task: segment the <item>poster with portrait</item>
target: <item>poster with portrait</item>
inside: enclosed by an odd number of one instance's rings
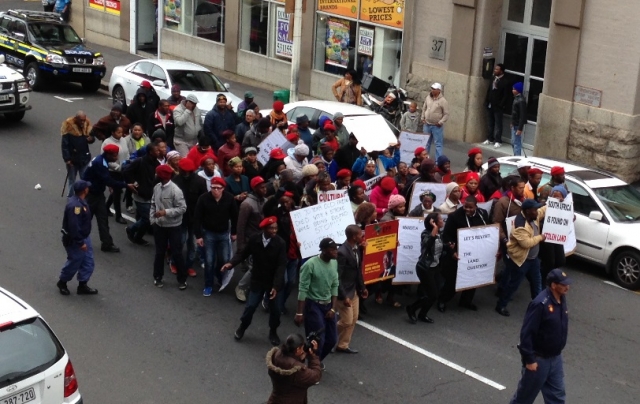
[[[277,7],[276,10],[277,14],[276,25],[276,43],[275,52],[276,56],[287,58],[291,59],[293,54],[293,41],[289,39],[289,31],[290,27],[289,20],[289,14],[286,13],[284,7]]]
[[[396,274],[398,238],[399,220],[394,220],[370,225],[365,228],[365,235],[366,245],[364,254],[362,267],[364,283],[370,284],[394,278]]]
[[[182,4],[182,0],[164,0],[164,11],[165,21],[170,22],[176,24],[180,24],[181,22]]]
[[[334,18],[328,18],[327,22],[326,37],[326,59],[325,64],[341,67],[346,69],[349,62],[350,29],[350,22],[345,20]]]

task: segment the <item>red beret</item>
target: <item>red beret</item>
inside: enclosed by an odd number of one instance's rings
[[[358,186],[366,190],[367,187],[364,181],[359,179],[354,181],[353,180],[352,186]]]
[[[196,170],[196,168],[195,164],[192,160],[187,158],[184,158],[180,160],[178,164],[179,168],[186,172],[192,172]]]
[[[472,179],[474,179],[477,181],[481,180],[480,179],[479,174],[476,172],[468,172],[467,175],[466,182],[468,182]]]
[[[173,169],[168,165],[167,164],[164,164],[157,166],[155,172],[159,179],[166,180],[171,179],[174,173]]]
[[[552,176],[558,175],[565,174],[565,171],[563,167],[558,166],[554,166],[553,168],[552,166],[551,172],[550,172]]]
[[[380,181],[380,186],[383,190],[387,192],[391,192],[395,189],[396,185],[396,184],[393,178],[389,177],[385,177]]]
[[[117,145],[113,144],[109,144],[103,147],[103,153],[116,154],[120,153],[119,152],[119,148]]]
[[[145,88],[149,88],[148,89],[152,87],[151,83],[149,81],[145,80],[141,82],[141,87]]]
[[[253,178],[252,178],[250,182],[250,186],[252,190],[256,188],[259,185],[265,182],[265,181],[261,176],[257,176]]]
[[[264,228],[272,224],[277,223],[277,219],[275,216],[271,216],[262,220],[259,225],[260,228]]]
[[[221,186],[226,187],[226,182],[223,178],[219,177],[215,177],[211,179],[211,185],[216,185],[216,184]]]
[[[229,138],[235,134],[234,131],[230,130],[226,130],[222,132],[222,136],[225,138]]]
[[[273,148],[270,153],[270,157],[277,160],[283,160],[287,157],[286,155],[281,148]]]
[[[416,156],[416,157],[420,155],[420,154],[426,150],[424,147],[417,147],[414,152],[414,156]]]
[[[543,171],[537,168],[533,168],[528,170],[528,175],[544,174],[543,173]]]
[[[334,125],[331,121],[327,121],[324,125],[324,130],[336,131],[336,127]]]
[[[282,111],[284,107],[284,103],[282,101],[278,100],[273,103],[273,108],[276,112],[280,112]]]
[[[206,154],[205,157],[204,155],[200,161],[200,166],[203,166],[204,162],[208,159],[213,159],[214,162],[217,162],[217,160],[215,156],[214,155]]]
[[[294,194],[292,192],[288,191],[287,191],[282,195],[284,196],[292,198],[294,197]]]
[[[292,142],[299,138],[299,134],[295,131],[291,131],[291,129],[290,128],[288,134],[287,132],[286,139],[291,142]]]
[[[289,131],[298,131],[298,125],[296,124],[290,124],[287,129]]]
[[[482,150],[480,148],[476,147],[471,149],[468,151],[468,156],[471,157],[476,156],[474,155],[478,154],[482,153]]]
[[[350,178],[352,174],[350,170],[346,169],[341,169],[336,173],[337,178]]]

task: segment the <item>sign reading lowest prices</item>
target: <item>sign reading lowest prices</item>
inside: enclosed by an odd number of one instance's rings
[[[499,246],[499,224],[458,229],[458,268],[456,282],[456,291],[470,289],[495,283],[494,274],[496,263],[496,256]]]

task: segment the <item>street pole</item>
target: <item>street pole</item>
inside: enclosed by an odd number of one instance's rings
[[[157,13],[157,58],[158,60],[162,59],[161,53],[162,45],[162,30],[164,19],[164,0],[158,0]]]
[[[290,102],[297,102],[299,93],[299,81],[300,63],[301,59],[300,56],[301,52],[302,10],[303,0],[295,0],[294,18],[293,37],[293,46],[291,66],[290,98]]]

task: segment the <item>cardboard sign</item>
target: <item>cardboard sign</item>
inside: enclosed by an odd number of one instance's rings
[[[365,193],[368,197],[370,195],[372,190],[386,175],[379,175],[368,180],[364,181],[366,186]]]
[[[499,224],[458,229],[458,268],[456,282],[456,291],[475,288],[488,285],[495,283],[494,275],[496,263],[496,256],[499,246]]]
[[[370,225],[365,228],[365,239],[367,244],[364,252],[362,268],[364,283],[369,284],[378,282],[393,278],[396,274],[397,256],[398,232],[399,220],[395,220],[387,222],[379,223]]]
[[[343,198],[347,197],[348,190],[346,189],[342,189],[344,190],[333,190],[322,192],[318,192],[318,203],[323,203],[335,200],[341,198]]]
[[[421,203],[419,198],[421,193],[427,190],[431,191],[436,197],[436,199],[434,202],[434,206],[437,207],[446,200],[446,184],[436,183],[419,182],[415,182],[413,186],[411,197],[409,204],[408,211],[410,211]]]
[[[563,243],[565,255],[567,256],[572,255],[575,250],[577,246],[577,242],[575,228],[575,223],[572,218],[570,226],[570,231],[564,244]],[[573,202],[572,193],[570,192],[564,200],[565,203],[570,203],[573,207]]]
[[[549,197],[547,200],[547,207],[544,220],[543,233],[546,237],[545,243],[547,243],[564,245],[572,229],[574,214],[572,200],[568,204],[566,201],[560,202],[560,200],[555,198]]]
[[[415,155],[415,149],[419,147],[426,147],[429,139],[430,135],[426,134],[409,132],[407,131],[402,131],[400,134],[398,139],[400,143],[400,156],[401,162],[405,162],[409,167]]]
[[[424,220],[421,218],[410,218],[402,217],[398,219],[399,224],[398,237],[399,246],[397,252],[397,262],[396,275],[393,280],[393,284],[415,284],[419,283],[416,271],[416,264],[420,256],[421,250],[421,235],[424,230]]]
[[[278,148],[284,144],[287,141],[285,137],[279,129],[275,129],[272,133],[267,136],[259,145],[259,151],[257,155],[257,159],[264,165],[268,162],[270,153],[273,149]]]

